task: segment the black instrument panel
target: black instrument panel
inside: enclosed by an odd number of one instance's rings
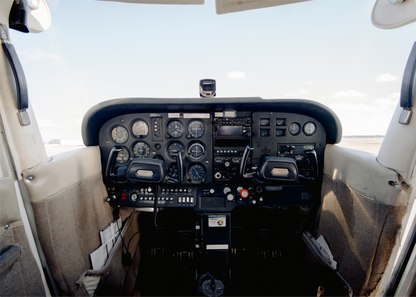
[[[188,112],[133,113],[116,116],[103,124],[99,133],[99,142],[104,173],[112,148],[117,147],[123,149],[117,154],[112,171],[116,172],[120,168],[127,168],[134,159],[158,159],[163,161],[167,175],[175,179],[180,179],[180,183],[171,185],[165,184],[159,185],[133,182],[120,179],[113,180],[104,174],[104,180],[108,186],[109,196],[115,196],[121,206],[152,207],[157,196],[161,207],[186,207],[201,211],[229,211],[238,206],[258,205],[262,206],[307,205],[312,204],[320,189],[320,181],[322,174],[324,149],[327,142],[325,128],[318,120],[309,116],[295,113],[264,111],[237,111],[231,112],[218,111],[214,112]],[[240,168],[243,161],[243,156],[247,146],[253,148],[244,168],[247,173],[256,172],[263,158],[269,156],[295,159],[301,178],[297,181],[270,181],[260,180],[255,177],[247,179],[242,177]],[[178,177],[177,163],[175,154],[181,152],[183,164],[181,178]],[[317,164],[313,166],[310,156],[311,151],[315,152]]]
[[[128,114],[116,117],[110,120],[103,125],[99,134],[99,141],[102,155],[103,169],[106,165],[110,151],[115,145],[122,148],[122,157],[117,157],[114,166],[116,171],[117,167],[128,166],[134,158],[153,159],[158,159],[163,160],[169,175],[173,177],[177,174],[175,152],[180,151],[182,155],[182,159],[184,167],[184,175],[182,180],[182,184],[206,184],[212,183],[212,140],[211,117],[209,113],[160,113],[156,114]],[[146,125],[149,129],[142,129],[140,135],[134,133],[135,124],[139,121],[143,127]],[[123,130],[119,137],[114,133],[114,129],[118,129]]]

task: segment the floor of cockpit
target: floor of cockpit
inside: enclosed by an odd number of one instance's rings
[[[231,246],[228,256],[228,264],[231,276],[224,295],[234,296],[315,296],[319,282],[308,267],[300,239],[299,232],[306,216],[295,208],[286,209],[258,209],[254,210],[236,209],[231,214]],[[195,213],[191,210],[166,210],[159,213],[157,221],[157,229],[152,224],[152,214],[145,214],[140,216],[140,223],[142,231],[141,242],[141,261],[137,283],[137,287],[142,296],[194,296],[200,294],[197,287],[197,269],[200,262],[200,256],[195,248]]]

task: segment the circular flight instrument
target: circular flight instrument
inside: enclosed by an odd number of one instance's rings
[[[130,156],[128,150],[127,151],[124,147],[122,150],[123,151],[118,152],[116,159],[116,162],[122,164],[126,163],[129,159]]]
[[[303,130],[305,134],[305,135],[309,136],[313,135],[316,131],[316,125],[312,122],[308,122],[304,125]]]
[[[141,120],[139,120],[135,122],[134,123],[132,126],[132,132],[134,136],[141,138],[139,137],[145,136],[148,134],[149,130],[147,123]]]
[[[204,133],[205,128],[203,123],[200,121],[192,121],[188,126],[188,131],[189,135],[193,138],[197,138],[201,137]]]
[[[188,155],[192,158],[196,160],[201,158],[204,154],[204,147],[202,144],[198,143],[195,143],[191,145],[188,150]]]
[[[189,178],[193,181],[199,182],[203,180],[205,176],[205,170],[203,166],[198,164],[195,164],[191,166],[188,171]]]
[[[168,176],[169,176],[176,179],[177,177],[178,179],[178,169],[176,164],[171,164],[168,169]]]
[[[174,159],[176,159],[176,156],[173,154],[179,151],[180,151],[182,155],[182,157],[185,151],[184,148],[182,144],[178,142],[173,142],[167,147],[167,151],[169,156]]]
[[[183,124],[179,121],[175,121],[177,120],[170,122],[167,127],[167,131],[168,135],[174,138],[178,138],[182,136],[184,132],[184,128]]]
[[[295,135],[299,134],[300,130],[300,125],[297,123],[291,123],[288,128],[290,134]]]
[[[112,138],[115,142],[119,144],[124,143],[127,141],[128,137],[128,133],[127,129],[121,126],[117,126],[113,128],[111,134]]]
[[[148,158],[150,154],[150,147],[144,142],[139,142],[135,144],[133,148],[133,154],[135,157],[144,158]]]

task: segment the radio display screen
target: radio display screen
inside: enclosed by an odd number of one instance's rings
[[[242,136],[243,134],[243,126],[219,126],[217,129],[217,135],[220,136],[231,136],[235,135],[238,136]]]

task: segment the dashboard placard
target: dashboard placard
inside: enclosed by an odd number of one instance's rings
[[[220,215],[212,215],[208,217],[208,226],[211,227],[226,227],[226,216]]]

